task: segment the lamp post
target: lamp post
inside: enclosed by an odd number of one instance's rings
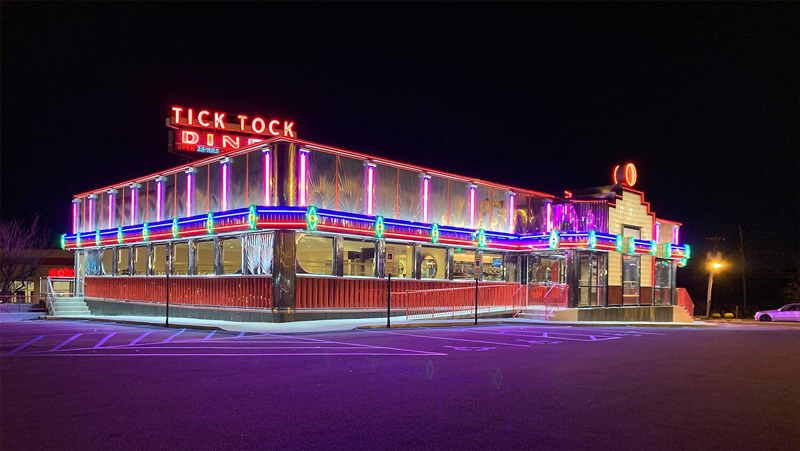
[[[706,314],[706,319],[710,319],[710,310],[712,291],[714,274],[719,271],[724,266],[722,262],[718,260],[711,260],[710,263],[709,280],[708,284]]]

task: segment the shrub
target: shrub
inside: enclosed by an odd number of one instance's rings
[[[724,318],[729,319],[733,318],[735,316],[731,313],[729,312],[724,314]]]
[[[713,313],[711,316],[711,317],[716,319],[721,318],[721,315],[718,313]]]

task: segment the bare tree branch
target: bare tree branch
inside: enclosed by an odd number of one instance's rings
[[[46,248],[48,243],[47,234],[41,227],[39,215],[35,215],[29,224],[17,219],[9,220],[0,220],[0,295],[12,294],[23,287],[25,282],[36,274],[43,258],[44,254],[31,251]]]

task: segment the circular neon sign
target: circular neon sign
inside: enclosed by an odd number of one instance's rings
[[[634,186],[637,180],[637,170],[634,164],[628,163],[623,166],[619,165],[615,166],[613,173],[613,180],[615,185],[622,183],[630,187]]]

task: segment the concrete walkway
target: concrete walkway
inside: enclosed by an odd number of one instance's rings
[[[288,323],[240,322],[184,318],[170,318],[168,326],[178,328],[209,329],[224,330],[234,332],[285,333],[302,333],[344,331],[356,329],[386,328],[386,318],[342,319],[292,322]],[[479,318],[479,324],[531,324],[557,326],[592,327],[603,326],[688,327],[714,327],[718,324],[696,321],[692,323],[640,322],[593,322],[583,321],[579,322],[547,321],[518,318]],[[41,317],[50,320],[82,320],[158,326],[165,326],[165,317],[129,316],[79,316],[57,317]],[[403,316],[391,318],[391,327],[425,327],[474,325],[474,319],[416,319],[408,320]]]

